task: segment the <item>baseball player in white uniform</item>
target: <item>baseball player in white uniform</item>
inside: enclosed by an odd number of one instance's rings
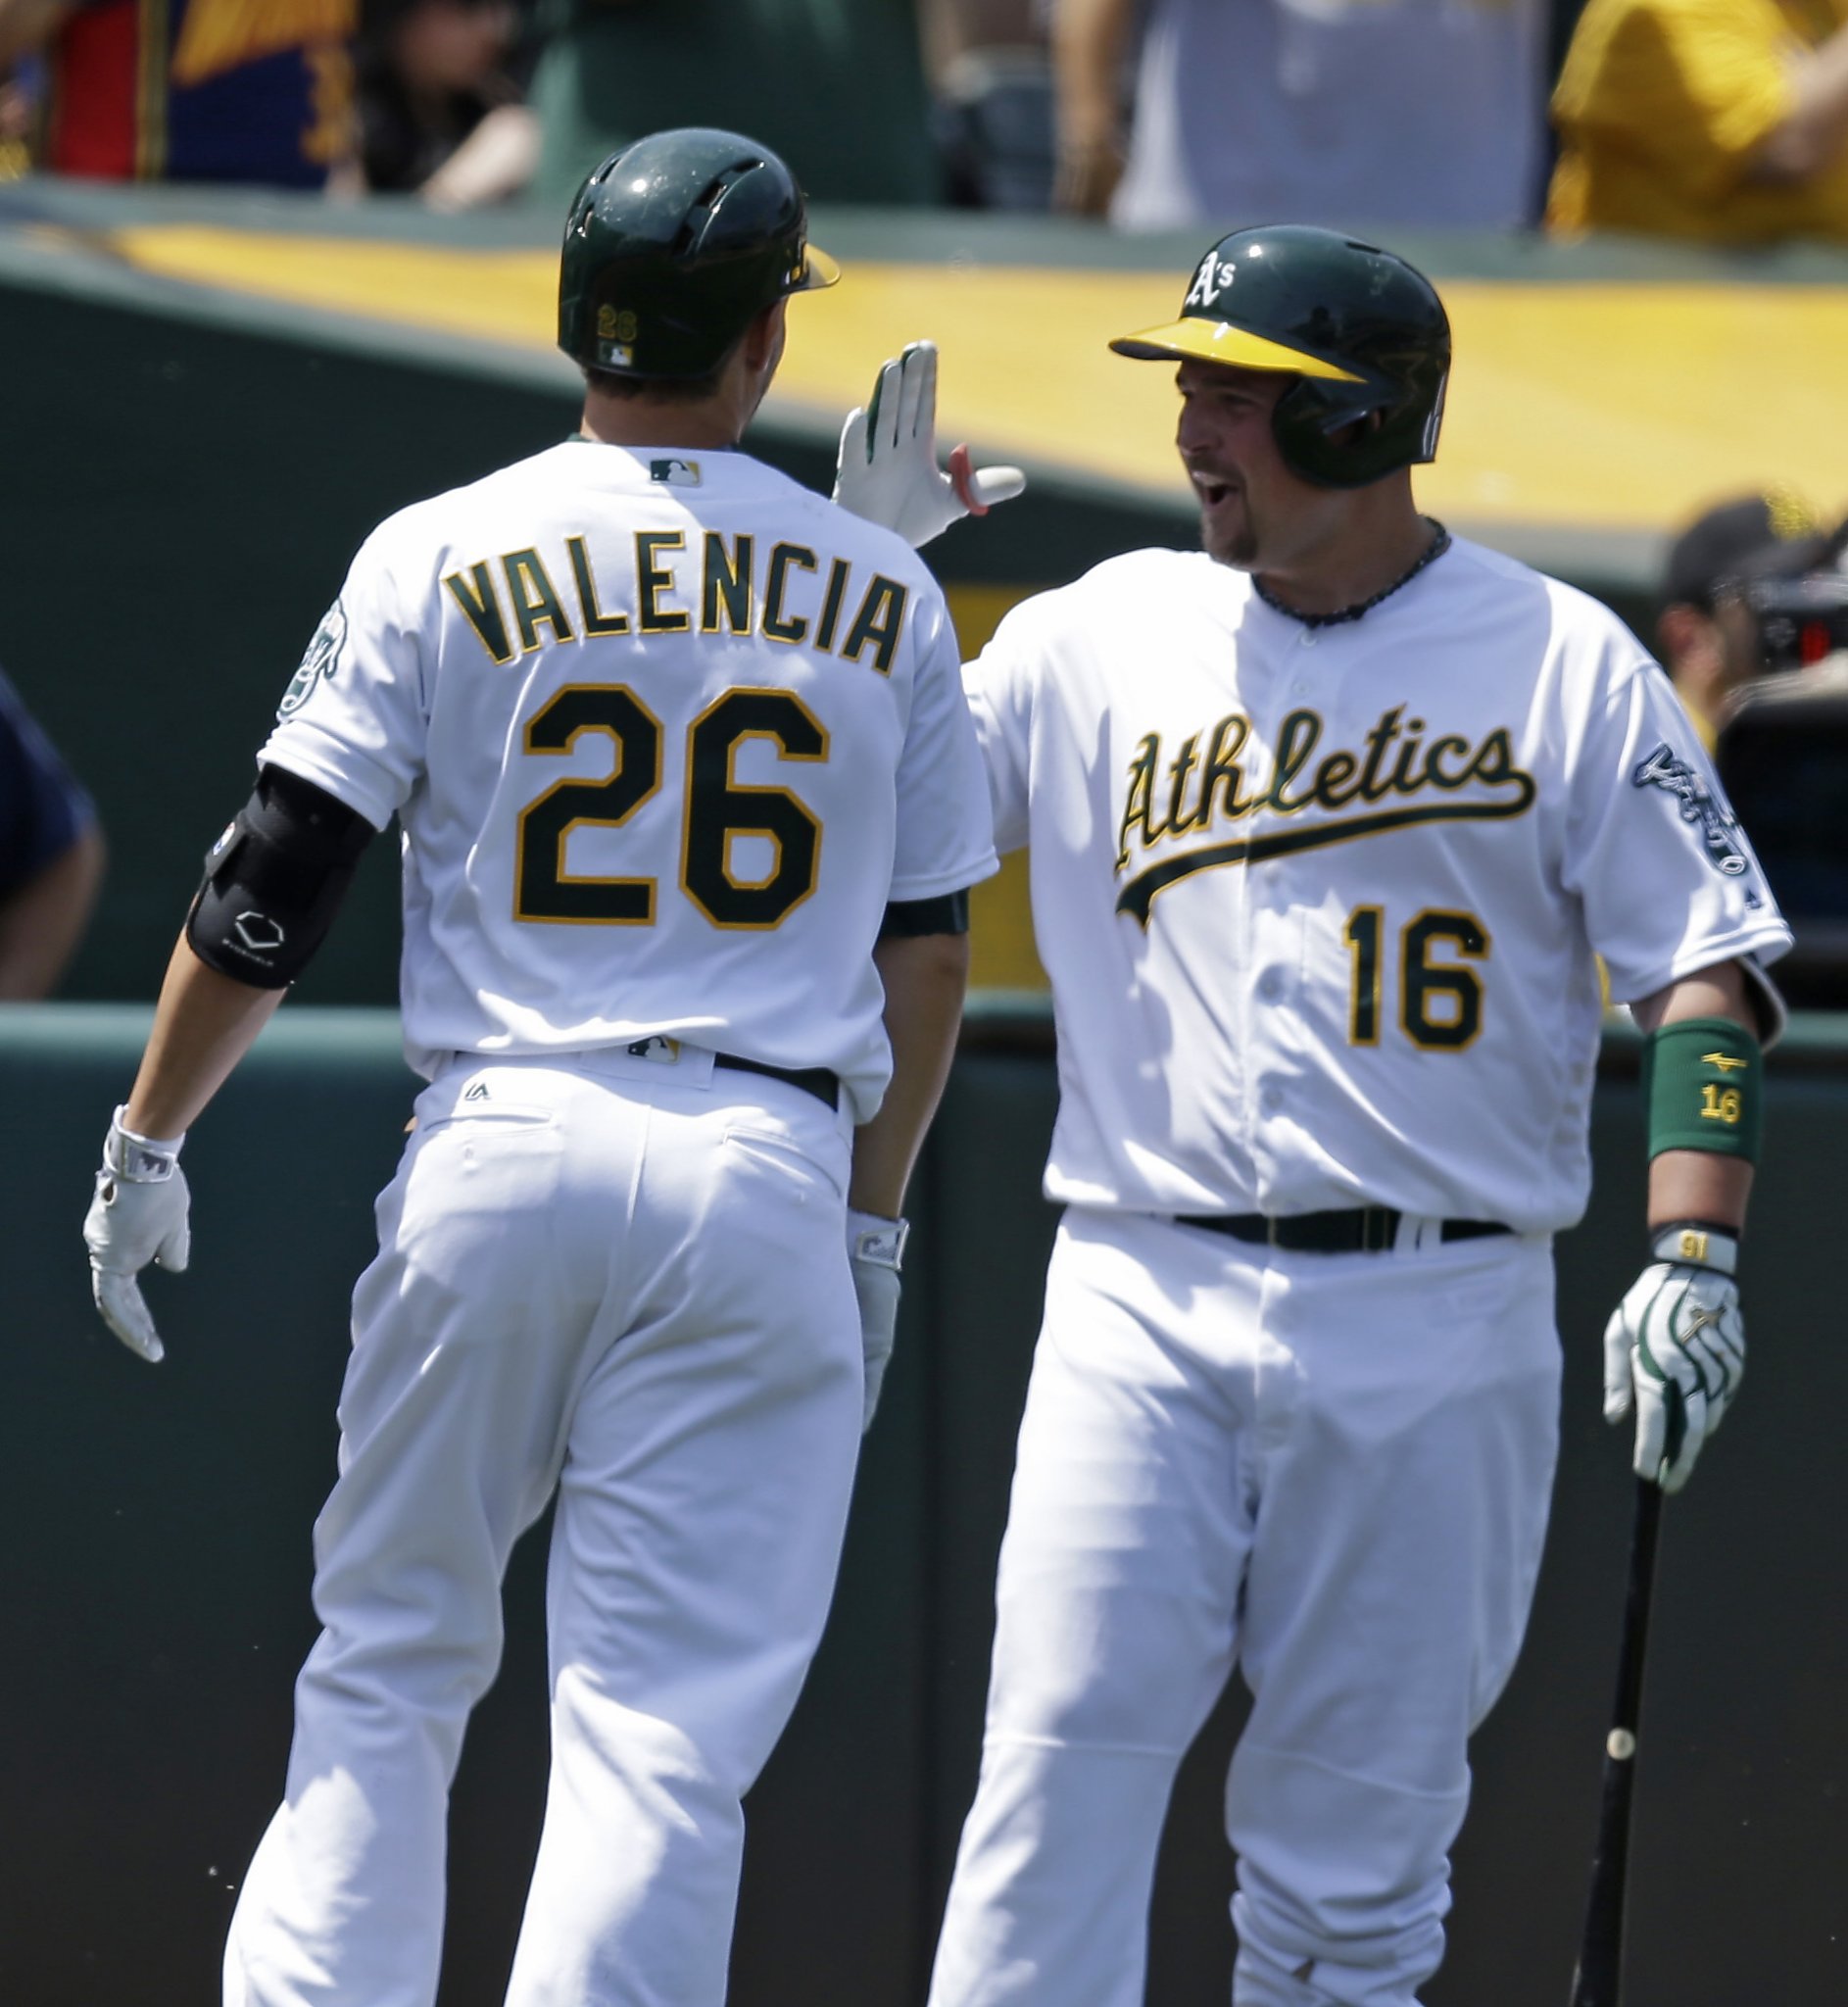
[[[1761,969],[1790,939],[1668,679],[1602,606],[1419,514],[1408,468],[1435,455],[1450,348],[1445,314],[1428,281],[1394,256],[1321,229],[1286,225],[1232,234],[1204,255],[1177,318],[1112,345],[1177,368],[1180,454],[1201,508],[1203,552],[1138,551],[1015,609],[966,674],[1003,850],[1027,844],[1037,943],[1053,987],[1061,1098],[1045,1189],[1062,1204],[997,1588],[997,1627],[980,1787],[964,1831],[935,1968],[931,2007],[1134,2007],[1143,2000],[1148,1891],[1174,1771],[1235,1665],[1253,1696],[1228,1784],[1240,2007],[1405,2007],[1440,1960],[1449,1850],[1468,1799],[1467,1741],[1510,1675],[1531,1604],[1554,1470],[1560,1368],[1550,1242],[1587,1202],[1587,1124],[1601,1016],[1597,956],[1649,1038],[1651,1164],[1646,1263],[1606,1333],[1606,1414],[1636,1417],[1635,1469],[1676,1491],[1738,1387],[1744,1348],[1733,1271],[1759,1124],[1761,1049],[1782,1014]],[[911,352],[881,378],[904,422],[845,439],[838,499],[913,529],[958,512],[930,446],[929,354]]]
[[[319,939],[363,843],[396,814],[404,828],[404,1037],[426,1086],[398,1174],[378,1201],[379,1254],[356,1286],[337,1481],[316,1530],[317,1640],[300,1678],[286,1794],[242,1885],[225,1958],[226,2007],[429,2007],[437,1993],[447,1796],[468,1712],[496,1674],[502,1571],[513,1541],[558,1492],[549,1592],[554,1764],[543,1835],[508,1997],[517,2007],[717,2007],[723,1998],[743,1831],[740,1804],[793,1708],[830,1599],[853,1470],[898,1309],[902,1187],[948,1065],[965,977],[966,888],[994,868],[989,807],[943,598],[910,549],[735,449],[781,358],[788,294],[832,280],[787,167],[747,137],[704,129],[653,134],[604,163],[572,206],[561,264],[560,343],[587,373],[582,435],[390,518],[368,538],[284,698],[250,805],[212,852],[130,1099],[112,1122],[86,1230],[102,1314],[135,1351],[161,1357],[137,1272],[187,1261],[187,1201],[178,1144]]]

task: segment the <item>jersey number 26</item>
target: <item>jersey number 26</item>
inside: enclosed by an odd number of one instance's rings
[[[705,709],[689,726],[679,882],[681,889],[713,925],[726,928],[772,929],[815,890],[822,826],[798,796],[782,788],[738,783],[734,777],[737,748],[749,738],[768,739],[782,760],[824,761],[829,757],[827,732],[792,692],[734,688]],[[614,767],[607,779],[560,779],[521,810],[517,823],[514,912],[519,921],[594,925],[653,925],[658,885],[650,877],[586,877],[565,871],[566,839],[578,826],[621,827],[661,789],[664,728],[634,692],[624,685],[570,685],[557,692],[524,725],[523,751],[538,756],[567,754],[584,732],[605,733],[614,743]],[[767,874],[754,880],[734,875],[732,850],[737,837],[767,839],[772,860]]]

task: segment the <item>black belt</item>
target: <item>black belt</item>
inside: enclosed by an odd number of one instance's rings
[[[1403,1213],[1393,1208],[1369,1206],[1274,1217],[1255,1213],[1176,1216],[1177,1223],[1223,1234],[1241,1242],[1295,1252],[1391,1251]],[[1468,1219],[1447,1219],[1440,1221],[1440,1240],[1447,1242],[1509,1234],[1515,1231],[1505,1223]]]
[[[841,1086],[838,1076],[827,1068],[791,1069],[736,1055],[717,1053],[714,1057],[715,1066],[761,1075],[783,1081],[811,1095],[833,1109],[839,1109]]]

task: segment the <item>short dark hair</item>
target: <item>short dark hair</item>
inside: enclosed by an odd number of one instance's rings
[[[582,370],[587,387],[622,400],[676,405],[699,403],[714,395],[719,383],[719,372],[689,378],[642,377],[586,367]]]

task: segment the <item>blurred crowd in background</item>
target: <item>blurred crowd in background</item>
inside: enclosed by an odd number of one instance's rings
[[[1386,226],[1631,230],[1730,245],[1809,238],[1848,243],[1848,0],[0,0],[0,175],[39,169],[79,175],[324,187],[335,198],[403,192],[451,211],[531,197],[559,207],[604,152],[642,131],[690,122],[736,125],[790,155],[816,202],[960,206],[1098,216],[1127,230],[1302,216]]]
[[[788,155],[815,202],[1076,215],[1124,231],[1304,219],[1355,227],[1636,234],[1726,247],[1848,243],[1848,0],[0,0],[0,181],[23,173],[318,189],[335,202],[394,196],[450,212],[522,203],[559,215],[589,167],[638,133],[688,122],[744,129]],[[1781,897],[1818,913],[1834,948],[1814,996],[1793,962],[1797,1002],[1848,1003],[1848,537],[1796,498],[1772,488],[1705,510],[1671,550],[1653,643],[1706,738]],[[1,684],[0,744],[15,811],[0,832],[0,996],[50,987],[58,955],[7,974],[6,918],[48,870],[93,897],[101,848],[87,805]]]

